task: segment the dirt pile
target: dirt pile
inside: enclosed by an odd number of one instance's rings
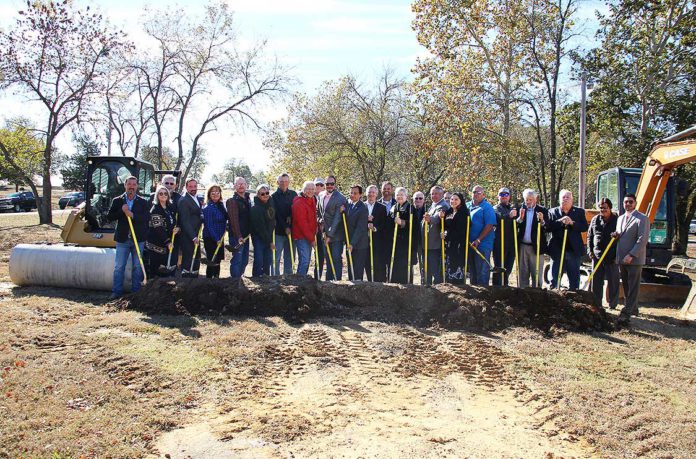
[[[408,286],[362,282],[318,282],[310,277],[289,276],[276,278],[232,280],[228,279],[199,279],[154,280],[137,293],[119,300],[118,306],[125,309],[134,309],[149,313],[180,314],[224,314],[250,316],[281,316],[291,321],[295,321],[326,317],[337,317],[421,326],[437,326],[448,329],[498,330],[513,326],[524,326],[550,332],[558,329],[582,331],[611,329],[611,323],[603,309],[591,306],[591,295],[586,292],[554,292],[536,289],[488,288],[469,286],[438,285],[432,288],[413,285]]]

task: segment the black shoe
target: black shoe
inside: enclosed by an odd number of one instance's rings
[[[122,296],[114,293],[112,293],[109,298],[110,301],[113,301],[119,298]]]
[[[620,316],[617,320],[617,327],[622,328],[629,328],[630,326],[630,318],[625,316]]]

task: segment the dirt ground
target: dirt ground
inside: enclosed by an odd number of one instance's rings
[[[289,320],[281,316],[171,315],[118,309],[107,302],[108,293],[34,287],[16,288],[10,283],[7,264],[11,247],[19,242],[58,241],[60,229],[34,225],[25,217],[0,217],[0,457],[239,457],[507,457],[551,458],[564,457],[694,457],[696,453],[696,390],[696,326],[679,320],[675,309],[643,308],[631,331],[559,332],[552,336],[524,326],[481,332],[417,326],[391,321],[330,317]]]

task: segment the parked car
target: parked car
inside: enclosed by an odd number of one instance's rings
[[[36,199],[32,192],[21,191],[21,192],[14,193],[0,198],[0,211],[8,211],[21,212],[22,210],[26,211],[30,211],[37,208]]]
[[[58,202],[60,209],[64,209],[69,206],[75,207],[85,201],[85,196],[84,192],[70,192],[60,198]]]
[[[689,229],[689,233],[692,234],[696,234],[696,220],[691,220]]]

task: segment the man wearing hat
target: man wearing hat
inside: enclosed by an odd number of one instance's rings
[[[493,251],[494,265],[499,268],[503,268],[503,272],[494,272],[492,276],[492,284],[498,286],[508,286],[509,276],[515,261],[514,232],[513,220],[517,217],[517,209],[510,204],[510,190],[506,187],[501,187],[498,192],[498,202],[493,208],[496,214],[496,231]]]
[[[317,240],[316,249],[318,257],[318,269],[315,273],[318,279],[320,279],[323,271],[325,252],[321,225],[317,225],[317,235],[316,233]],[[317,209],[317,220],[319,223],[319,194],[325,190],[325,183],[323,179],[319,177],[314,179],[315,189],[315,202]]]

